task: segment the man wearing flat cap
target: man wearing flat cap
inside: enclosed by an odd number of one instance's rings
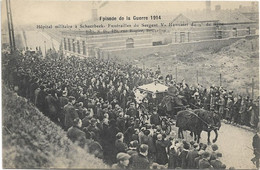
[[[80,147],[84,148],[84,147],[86,143],[86,133],[79,129],[82,127],[82,123],[81,119],[77,118],[73,120],[73,126],[68,129],[67,135],[69,139],[73,142],[78,144]]]
[[[210,161],[211,167],[212,165],[214,169],[225,169],[226,167],[226,165],[224,164],[219,160],[222,156],[222,154],[218,152],[211,158],[213,160]]]
[[[126,153],[121,152],[119,153],[118,153],[116,157],[117,159],[117,163],[112,165],[112,168],[115,169],[127,169],[129,162],[130,157],[131,157],[130,155]]]
[[[189,169],[195,169],[196,167],[195,162],[195,158],[199,156],[198,151],[197,149],[198,145],[192,141],[190,143],[193,148],[193,149],[188,152],[187,157],[187,164],[188,162],[187,167]]]
[[[149,169],[150,167],[149,162],[147,157],[148,153],[148,145],[144,144],[142,144],[139,149],[139,154],[137,155],[132,155],[130,159],[129,167],[132,169]]]
[[[202,154],[202,158],[199,162],[199,169],[207,169],[212,167],[209,162],[209,156],[210,156],[209,152],[205,152]]]
[[[78,113],[77,114],[75,107],[74,108],[75,101],[76,103],[75,97],[71,96],[69,96],[69,100],[68,104],[64,106],[65,120],[64,124],[65,128],[65,130],[66,130],[72,126],[73,125],[73,121],[74,119],[79,118]]]

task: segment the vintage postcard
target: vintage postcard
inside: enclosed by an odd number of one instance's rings
[[[9,169],[135,169],[259,169],[260,148],[259,115],[259,1],[117,1],[25,0],[1,0],[1,15],[2,109],[2,168]]]

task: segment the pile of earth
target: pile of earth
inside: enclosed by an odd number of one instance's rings
[[[251,95],[252,87],[252,79],[254,79],[254,93],[258,95],[259,83],[259,38],[255,38],[251,39],[241,39],[233,43],[218,50],[208,49],[204,49],[202,50],[177,54],[173,52],[163,52],[152,54],[139,58],[134,58],[135,62],[131,62],[139,67],[151,69],[155,71],[159,65],[163,75],[172,74],[175,78],[177,69],[177,80],[178,82],[184,79],[191,85],[197,86],[197,82],[207,88],[213,85],[220,85],[220,73],[221,75],[221,85],[228,89],[235,91],[237,94],[246,95]],[[198,76],[198,82],[197,79],[197,74]]]
[[[70,168],[99,169],[109,168],[102,161],[87,153],[87,148],[83,149],[73,143],[68,139],[65,131],[64,131],[47,117],[43,115],[40,111],[24,98],[19,96],[3,86],[2,104],[3,108],[3,143],[3,168],[27,169],[50,168],[58,169],[59,168],[66,169]]]

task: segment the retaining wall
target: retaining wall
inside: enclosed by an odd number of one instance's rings
[[[225,46],[227,46],[235,42],[240,39],[252,39],[258,37],[258,35],[250,35],[252,36],[235,37],[226,39],[208,40],[192,42],[182,43],[178,43],[159,46],[145,47],[144,47],[129,49],[106,51],[103,52],[103,58],[105,59],[113,57],[125,58],[126,57],[139,57],[145,56],[151,54],[163,52],[174,52],[177,54],[201,50],[205,49],[209,49],[218,50]]]

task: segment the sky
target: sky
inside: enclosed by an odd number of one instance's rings
[[[51,23],[56,24],[75,24],[84,21],[91,19],[91,10],[95,5],[103,3],[100,1],[95,1],[94,5],[91,1],[57,0],[11,0],[11,4],[13,17],[13,21],[14,25],[41,24]],[[167,13],[171,14],[178,13],[189,10],[201,10],[205,9],[205,1],[165,1],[161,2],[157,1],[109,1],[106,5],[98,10],[98,15],[101,16],[135,16],[146,16],[151,14],[160,13]],[[213,9],[214,11],[215,5],[221,5],[221,9],[234,9],[239,7],[239,5],[248,6],[252,5],[250,1],[211,1],[211,9]],[[6,20],[6,9],[5,0],[2,0],[1,6],[2,22]]]

